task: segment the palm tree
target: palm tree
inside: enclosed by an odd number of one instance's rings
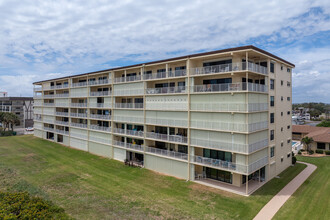
[[[6,128],[11,128],[12,132],[13,131],[14,125],[18,123],[19,121],[19,120],[18,116],[12,113],[5,112],[0,114],[0,120],[2,124],[3,128],[3,131],[6,131]]]
[[[14,124],[15,126],[20,121],[17,115],[12,113],[9,113],[9,120],[11,127],[12,132],[14,128]]]
[[[302,138],[301,142],[306,145],[307,151],[310,151],[310,144],[314,141],[313,138],[309,138],[308,136],[304,136],[306,137]]]

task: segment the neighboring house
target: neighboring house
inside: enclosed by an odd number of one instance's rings
[[[20,128],[33,127],[33,97],[0,97],[0,112],[11,112],[17,115],[19,119],[19,123],[15,125],[15,128]]]
[[[146,63],[47,80],[34,83],[35,117],[34,135],[85,151],[122,161],[129,160],[138,162],[148,169],[211,186],[248,193],[279,174],[291,165],[291,126],[292,92],[291,81],[293,64],[254,46],[240,47],[185,56]]]
[[[306,125],[293,125],[292,128],[292,136],[293,140],[300,140],[304,137],[307,136],[314,139],[311,145],[311,149],[314,150],[319,149],[326,150],[330,150],[330,128],[326,127],[317,127]]]

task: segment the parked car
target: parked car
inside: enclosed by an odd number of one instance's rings
[[[32,127],[28,127],[27,126],[26,131],[34,131],[34,128]]]

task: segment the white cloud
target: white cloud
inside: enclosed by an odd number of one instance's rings
[[[107,62],[121,59],[126,61],[141,62],[148,60],[155,60],[167,57],[174,52],[178,55],[187,54],[202,50],[211,50],[244,44],[249,39],[264,36],[264,38],[255,40],[267,46],[279,40],[289,42],[322,31],[330,31],[330,21],[325,16],[330,10],[330,1],[299,0],[293,1],[220,1],[214,0],[192,1],[183,0],[179,1],[135,1],[129,0],[107,1],[103,0],[97,1],[45,1],[9,0],[0,2],[0,77],[0,87],[7,87],[10,94],[15,95],[26,92],[20,87],[13,90],[15,81],[3,81],[4,76],[7,80],[10,75],[21,76],[21,81],[25,81],[26,85],[36,79],[46,79],[46,73],[61,72],[66,74],[92,71],[111,67]],[[311,7],[321,7],[324,13],[313,12],[306,14],[305,18],[298,17],[303,14],[309,12]],[[291,62],[292,56],[286,56]],[[313,62],[307,56],[306,61]],[[134,54],[134,58],[127,57]],[[281,50],[269,51],[276,52]]]

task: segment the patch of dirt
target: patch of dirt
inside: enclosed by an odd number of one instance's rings
[[[218,189],[210,187],[195,183],[194,183],[189,186],[192,190],[195,190],[200,193],[208,193],[217,194],[223,196],[232,198],[235,197],[242,197],[233,193]]]
[[[330,155],[322,154],[315,153],[310,155],[310,154],[307,153],[309,152],[302,152],[301,156],[308,157],[316,157],[314,158],[321,157],[325,157],[330,156]]]

